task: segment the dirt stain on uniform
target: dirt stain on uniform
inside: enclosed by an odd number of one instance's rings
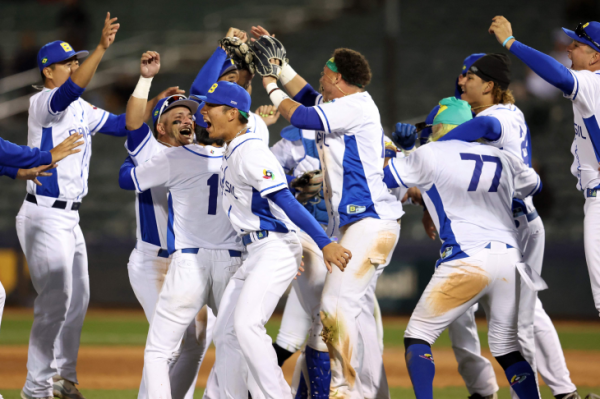
[[[397,240],[397,235],[388,231],[380,231],[372,247],[367,251],[360,267],[355,275],[358,279],[362,279],[364,277],[377,266],[381,264],[385,264],[389,255]]]
[[[489,283],[490,279],[487,273],[481,268],[477,266],[464,264],[456,271],[447,276],[443,281],[435,285],[431,291],[427,299],[427,303],[430,311],[434,316],[439,316],[469,301],[482,291]]]
[[[351,364],[351,360],[353,349],[350,344],[350,337],[347,335],[343,320],[326,312],[320,311],[320,317],[323,325],[323,329],[321,335],[323,340],[327,346],[332,363],[332,367],[339,366],[349,387],[353,387],[356,379],[356,372]],[[336,396],[336,391],[330,391],[330,397],[341,397],[338,395]]]

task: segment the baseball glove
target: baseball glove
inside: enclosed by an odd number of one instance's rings
[[[240,65],[242,69],[248,69],[253,75],[256,71],[255,66],[253,60],[253,53],[247,43],[242,42],[239,38],[235,37],[225,37],[219,41],[219,45],[223,47],[229,57],[233,59],[236,63]]]
[[[262,76],[271,76],[279,79],[283,67],[288,61],[285,48],[281,42],[273,37],[265,35],[263,35],[253,43],[254,61],[256,67],[256,71]],[[281,65],[272,64],[269,60],[279,60]]]
[[[306,172],[301,176],[295,179],[291,182],[291,186],[299,192],[296,195],[296,199],[300,202],[304,204],[309,200],[319,194],[322,188],[323,180],[323,175],[321,170],[313,170],[315,171]]]

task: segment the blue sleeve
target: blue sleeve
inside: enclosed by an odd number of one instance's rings
[[[289,122],[294,126],[301,129],[318,130],[322,131],[324,128],[323,123],[316,110],[312,107],[307,107],[301,104],[294,112]]]
[[[11,167],[7,166],[0,166],[0,176],[7,176],[13,179],[13,181],[16,177],[18,170],[18,168]]]
[[[71,103],[79,98],[83,93],[86,89],[80,87],[72,81],[70,76],[65,83],[59,87],[55,93],[54,93],[50,102],[50,108],[53,113],[58,113],[66,110]]]
[[[109,114],[107,120],[104,124],[97,132],[118,137],[125,137],[128,132],[126,128],[126,114],[117,115]]]
[[[52,164],[52,154],[48,151],[42,151],[38,148],[32,148],[15,144],[0,138],[0,165],[27,169],[43,165]]]
[[[135,130],[131,131],[127,131],[127,141],[126,143],[128,151],[132,152],[137,149],[142,142],[148,135],[150,132],[149,126],[144,122],[141,127]]]
[[[475,141],[480,138],[484,138],[490,141],[496,141],[501,137],[502,129],[500,122],[497,118],[489,116],[481,116],[473,119],[458,126],[439,139],[439,141],[457,140],[469,142]]]
[[[295,178],[293,175],[286,175],[286,177],[289,189],[293,196],[294,195],[295,195],[297,191],[290,185],[291,183]]]
[[[565,66],[553,58],[547,55],[525,45],[515,40],[509,50],[537,74],[549,83],[556,87],[568,95],[572,94],[575,84],[573,76]]]
[[[389,189],[396,188],[400,187],[399,186],[399,185],[393,176],[388,164],[384,169],[384,178],[383,180]]]
[[[316,99],[319,94],[311,85],[307,83],[293,98],[293,100],[302,104],[302,105],[310,107],[316,105]]]
[[[125,190],[135,191],[135,185],[132,177],[131,176],[131,171],[135,166],[131,157],[128,156],[125,160],[120,169],[119,176],[119,187]]]
[[[218,81],[219,74],[227,57],[227,53],[223,49],[219,47],[215,51],[199,72],[191,86],[190,91],[190,96],[195,95],[206,95],[211,86]]]
[[[320,249],[331,243],[330,239],[325,233],[323,229],[316,220],[294,197],[288,189],[284,188],[284,189],[268,194],[267,197],[281,208],[291,220],[295,224],[309,235],[316,242]]]

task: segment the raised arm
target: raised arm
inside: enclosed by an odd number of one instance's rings
[[[190,96],[205,96],[210,88],[219,78],[219,74],[227,58],[227,54],[223,48],[218,47],[206,63],[202,67],[195,79],[190,89]]]
[[[0,138],[0,165],[10,167],[27,169],[43,165],[47,165],[55,163],[63,159],[67,156],[82,151],[77,148],[85,142],[77,141],[83,137],[81,134],[73,134],[66,139],[61,143],[49,151],[40,151],[39,148],[31,148],[27,146],[20,146]]]
[[[453,129],[442,137],[438,139],[439,141],[458,140],[468,142],[476,141],[481,138],[491,141],[496,141],[501,137],[502,129],[500,122],[497,118],[490,116],[481,116],[475,118],[460,125]]]
[[[126,127],[128,131],[133,131],[139,129],[143,124],[145,120],[146,114],[147,101],[153,77],[160,71],[160,57],[159,53],[152,51],[147,51],[142,55],[140,63],[140,77],[137,85],[127,104],[126,115]]]

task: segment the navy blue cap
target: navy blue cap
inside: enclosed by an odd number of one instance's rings
[[[562,28],[567,35],[574,40],[588,45],[600,53],[600,23],[593,21],[583,24],[582,27],[583,31],[591,38],[593,42],[592,42],[587,38],[579,35],[574,31],[564,28]]]
[[[222,81],[214,84],[209,90],[206,96],[196,96],[197,98],[210,104],[221,105],[226,105],[233,108],[237,108],[244,117],[248,118],[248,114],[250,110],[251,100],[249,93],[243,88],[236,83]]]
[[[85,50],[77,52],[74,51],[69,43],[62,41],[53,41],[43,46],[39,51],[37,57],[37,61],[40,71],[49,66],[55,63],[64,61],[75,56],[79,59],[87,56],[89,52]]]
[[[168,97],[164,98],[158,101],[152,112],[153,124],[155,127],[161,115],[173,108],[183,106],[190,109],[191,113],[195,114],[198,109],[199,105],[197,101],[192,100],[183,95],[175,95]]]
[[[463,75],[466,74],[469,69],[472,65],[472,64],[487,54],[483,53],[474,53],[465,58],[463,62],[463,64],[461,72]]]
[[[219,78],[226,74],[227,73],[238,69],[236,64],[235,63],[232,58],[227,58],[224,63],[221,69],[219,74]]]

